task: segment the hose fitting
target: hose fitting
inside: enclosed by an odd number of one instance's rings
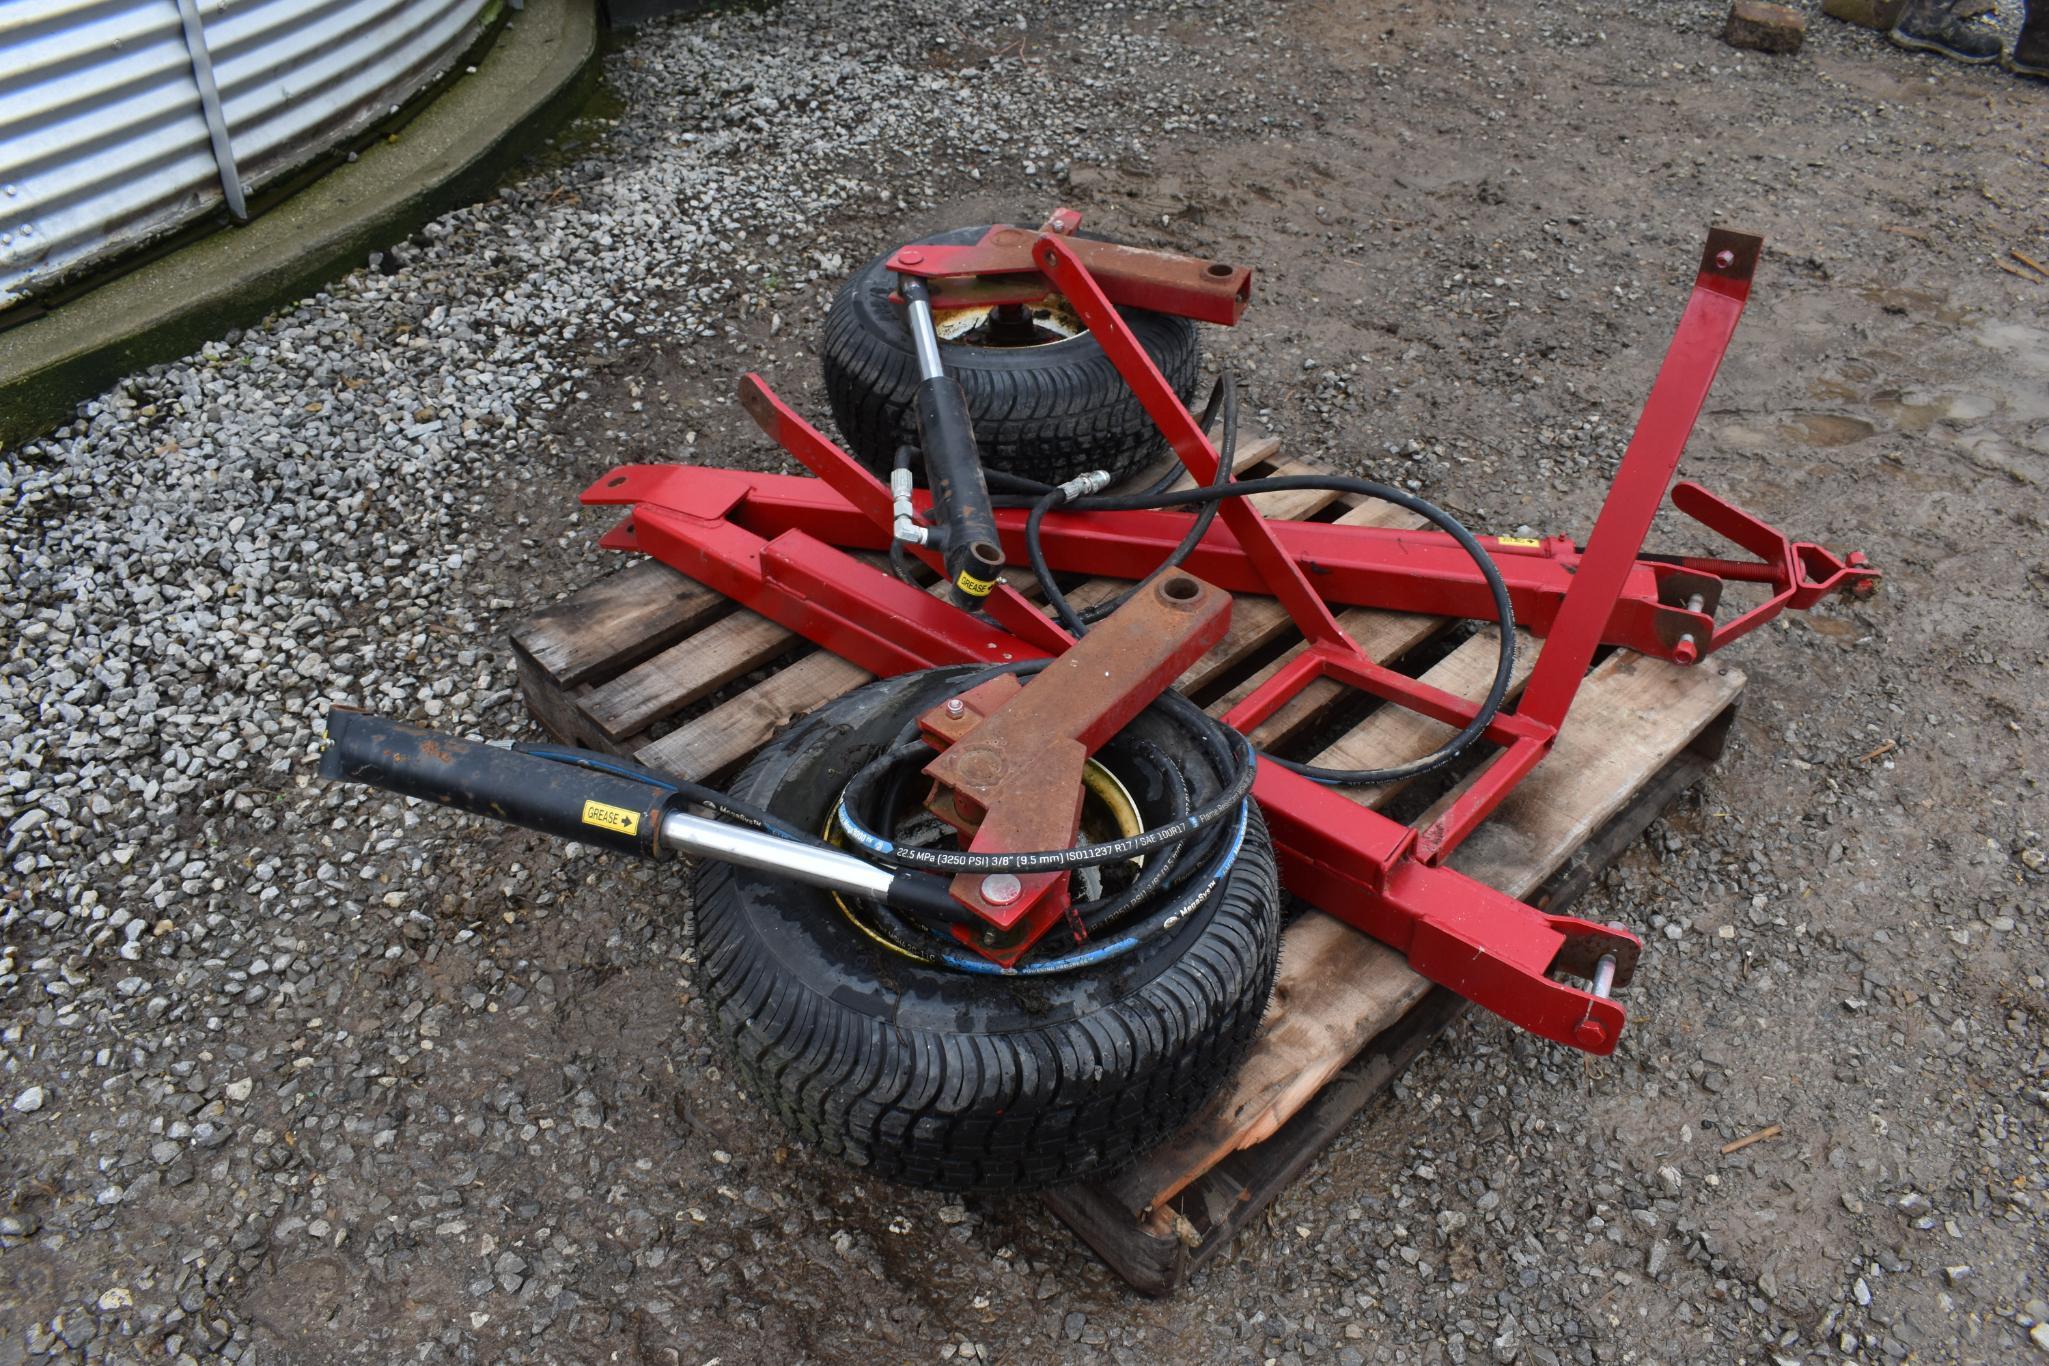
[[[891,471],[890,488],[893,500],[893,538],[898,541],[918,545],[927,544],[930,538],[929,530],[916,522],[912,499],[914,476],[909,469],[900,466]]]
[[[1107,470],[1091,470],[1077,476],[1057,486],[1065,501],[1093,495],[1106,489],[1112,480]]]

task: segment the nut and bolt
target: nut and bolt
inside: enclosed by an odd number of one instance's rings
[[[980,884],[979,892],[983,901],[992,906],[1006,906],[1015,902],[1023,892],[1021,882],[1015,874],[999,873],[985,877]]]
[[[944,713],[950,718],[958,719],[965,714],[965,702],[960,698],[956,697],[947,699],[944,704]]]
[[[1714,259],[1717,268],[1726,269],[1732,266],[1735,260],[1735,253],[1727,248],[1717,253]]]
[[[1694,633],[1688,632],[1679,638],[1674,647],[1673,661],[1681,665],[1691,665],[1699,660],[1700,654],[1698,641]],[[1687,599],[1685,606],[1687,611],[1695,613],[1703,612],[1705,604],[1704,594],[1693,594]]]

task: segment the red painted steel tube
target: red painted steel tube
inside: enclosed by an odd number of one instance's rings
[[[1076,254],[1069,238],[1042,233],[1032,251],[1034,260],[1066,297],[1196,482],[1208,483],[1215,475],[1220,459],[1197,419],[1188,411]],[[1242,498],[1223,501],[1218,514],[1264,583],[1264,590],[1279,599],[1306,640],[1344,645],[1347,640],[1325,601],[1311,585],[1300,566],[1280,548],[1263,516]]]
[[[1663,500],[1748,297],[1763,239],[1717,228],[1710,232],[1693,290],[1612,485],[1521,700],[1519,712],[1555,726],[1562,723],[1597,648],[1612,609],[1637,563],[1643,540]],[[1688,662],[1698,658],[1705,636],[1675,643],[1676,656]]]
[[[1492,599],[1471,560],[1444,533],[1282,520],[1264,523],[1285,554],[1304,566],[1326,603],[1483,620],[1492,619]],[[702,507],[713,499],[725,501],[734,520],[767,538],[794,528],[847,548],[884,549],[888,532],[819,480],[697,467],[621,467],[673,474],[649,491],[648,500],[664,506]],[[1188,515],[1164,511],[1048,513],[1042,522],[1042,541],[1050,566],[1059,571],[1135,580],[1150,572],[1185,534]],[[1688,631],[1703,639],[1714,629],[1712,616],[1658,601],[1659,563],[1636,564],[1603,632],[1603,642],[1669,659],[1673,642]],[[1518,624],[1543,637],[1573,581],[1579,553],[1567,538],[1549,537],[1535,545],[1490,546],[1511,596]],[[1185,563],[1190,572],[1235,593],[1263,593],[1266,582],[1221,517]],[[996,513],[1001,542],[1009,562],[1023,563],[1025,510],[1004,508]],[[585,494],[585,502],[633,502],[607,493],[602,479]]]

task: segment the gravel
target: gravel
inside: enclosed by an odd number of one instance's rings
[[[1986,264],[2012,246],[2049,260],[2040,152],[2007,144],[2040,100],[2003,73],[1948,68],[1816,17],[1798,58],[1736,54],[1717,41],[1723,6],[1694,3],[1334,8],[1227,1],[789,4],[652,27],[606,59],[616,109],[588,118],[532,169],[299,305],[114,387],[53,436],[4,455],[0,673],[0,1172],[0,1358],[484,1360],[1491,1360],[2009,1358],[2049,1345],[2043,1319],[2049,1055],[2043,1054],[2041,669],[2049,460],[2042,294]],[[311,778],[321,714],[347,703],[482,737],[530,735],[503,635],[522,614],[610,568],[573,493],[619,460],[676,458],[780,468],[729,400],[734,373],[759,368],[807,412],[823,411],[808,342],[837,282],[890,238],[1063,202],[1115,233],[1261,264],[1260,300],[1239,330],[1211,338],[1289,451],[1434,491],[1481,526],[1582,527],[1621,448],[1707,219],[1727,211],[1776,241],[1689,469],[1797,529],[1871,550],[1894,576],[1880,601],[1763,632],[1737,648],[1753,686],[1724,771],[1628,854],[1581,911],[1640,925],[1652,943],[1622,1052],[1593,1065],[1481,1019],[1462,1022],[1172,1305],[1131,1298],[1034,1201],[952,1201],[880,1187],[790,1144],[724,1074],[693,993],[680,878]],[[1778,1122],[1784,1135],[1723,1155],[1720,1146]]]

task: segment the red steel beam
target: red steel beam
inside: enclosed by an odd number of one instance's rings
[[[886,263],[888,270],[925,279],[935,309],[1038,302],[1051,293],[1069,294],[1066,285],[1035,258],[1035,247],[1049,235],[1067,240],[1074,258],[1083,263],[1096,288],[1118,306],[1145,309],[1227,326],[1237,323],[1250,297],[1251,269],[1174,253],[1070,236],[1079,216],[1063,209],[1040,231],[997,224],[974,244],[950,245],[918,244],[897,249]]]

